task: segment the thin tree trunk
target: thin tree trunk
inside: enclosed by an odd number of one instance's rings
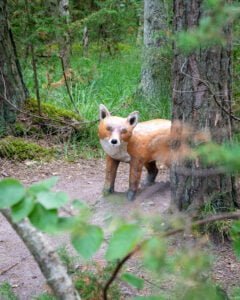
[[[4,133],[7,125],[15,122],[17,112],[14,107],[20,108],[24,102],[28,94],[26,87],[24,83],[19,62],[17,57],[16,48],[13,38],[12,33],[9,27],[7,11],[7,0],[0,0],[0,134]]]
[[[162,80],[163,78],[162,74],[167,72],[166,68],[166,64],[163,63],[162,55],[161,51],[166,44],[166,36],[167,22],[165,5],[163,0],[144,0],[144,40],[143,57],[142,70],[141,81],[139,89],[137,94],[147,100],[151,101],[151,99],[157,99],[161,96],[164,83]],[[168,70],[169,75],[170,70]]]
[[[175,46],[173,69],[173,119],[179,119],[190,124],[196,129],[206,129],[210,131],[214,142],[221,143],[231,141],[232,122],[231,117],[222,110],[216,102],[218,102],[231,113],[231,32],[229,26],[225,31],[227,43],[225,47],[219,46],[212,47],[208,49],[196,51],[187,56],[183,55]],[[230,175],[225,174],[208,177],[203,177],[182,175],[178,173],[176,163],[171,170],[172,199],[172,203],[180,209],[196,210],[209,200],[215,208],[222,211],[230,209],[236,205],[236,198],[234,182],[234,178]],[[175,33],[197,26],[202,13],[202,0],[193,0],[189,1],[181,0],[174,0],[174,29]],[[183,163],[179,166],[187,167],[194,171],[199,168],[199,161],[192,161],[194,162]]]
[[[66,27],[66,29],[63,34],[59,39],[60,49],[60,54],[63,59],[64,63],[64,67],[66,71],[70,66],[70,51],[71,47],[70,42],[70,35],[68,29],[68,25],[70,17],[69,6],[69,0],[59,0],[59,15]]]
[[[25,244],[39,266],[49,285],[52,289],[57,299],[64,300],[79,300],[81,299],[78,293],[75,289],[71,278],[67,273],[66,268],[62,264],[59,258],[55,252],[52,248],[47,242],[44,238],[43,235],[30,225],[30,223],[26,221],[22,221],[18,223],[13,223],[10,214],[8,210],[1,210],[2,213]]]

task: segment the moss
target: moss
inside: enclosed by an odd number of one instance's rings
[[[54,155],[56,150],[52,149],[43,147],[37,144],[21,138],[18,138],[9,136],[0,140],[0,157],[5,158],[9,158],[7,159],[22,161],[27,159],[42,160],[47,160],[51,159]]]
[[[54,105],[47,103],[41,103],[41,110],[42,116],[48,118],[53,121],[55,121],[61,123],[62,121],[67,122],[67,121],[72,122],[78,122],[82,121],[81,117],[77,114],[71,111],[61,108],[57,107]],[[28,99],[26,102],[25,107],[28,111],[32,113],[37,115],[38,113],[38,108],[37,101],[34,99]],[[41,119],[37,117],[38,118],[34,118],[39,121]]]

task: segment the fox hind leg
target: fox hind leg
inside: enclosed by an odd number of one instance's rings
[[[136,158],[132,157],[130,163],[130,168],[129,185],[129,189],[127,193],[127,197],[129,201],[133,201],[135,198],[139,184],[141,176],[143,166],[143,162],[140,160]]]
[[[144,165],[147,170],[147,175],[142,184],[143,187],[149,186],[153,184],[154,183],[158,173],[158,169],[156,165],[156,161],[150,161],[152,162],[148,162],[144,164]]]

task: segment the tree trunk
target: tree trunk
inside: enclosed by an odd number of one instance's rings
[[[231,139],[232,121],[230,116],[217,104],[217,102],[228,111],[231,112],[231,32],[229,27],[224,29],[227,43],[225,47],[217,46],[206,49],[201,49],[185,56],[175,47],[174,52],[173,75],[173,119],[179,119],[190,124],[196,129],[206,129],[210,130],[213,141],[218,143],[229,142]],[[196,210],[201,206],[208,201],[218,210],[228,210],[236,205],[236,198],[234,184],[234,178],[230,175],[225,174],[202,177],[193,176],[189,176],[181,174],[181,166],[187,167],[192,171],[199,168],[199,161],[195,161],[171,166],[172,203],[180,209]],[[202,13],[202,0],[174,0],[174,33],[198,26]]]
[[[66,268],[62,264],[58,256],[52,247],[48,243],[42,234],[35,229],[27,220],[23,220],[17,223],[13,223],[10,212],[7,210],[1,210],[1,212],[5,217],[11,225],[18,235],[23,241],[39,266],[49,285],[52,289],[57,299],[66,300],[81,300],[80,296],[74,286],[74,284],[71,278],[67,273]]]
[[[13,38],[11,30],[9,27],[7,12],[7,0],[0,0],[0,136],[5,130],[7,125],[15,122],[17,111],[21,106],[25,100],[28,94],[27,90],[24,83],[19,62],[17,56],[16,49]]]
[[[70,37],[68,29],[68,25],[70,16],[69,7],[69,0],[59,0],[59,4],[58,2],[59,8],[59,15],[66,27],[66,31],[65,29],[63,35],[60,36],[59,40],[60,50],[60,54],[63,60],[64,64],[64,69],[67,70],[70,66]]]
[[[164,30],[166,33],[167,26],[166,9],[163,0],[144,0],[144,37],[143,60],[142,68],[141,83],[138,91],[138,95],[144,99],[151,101],[151,99],[157,99],[161,96],[164,83],[162,80],[164,76],[160,75],[166,72],[166,65],[163,61],[163,57],[161,52],[161,48],[166,45],[166,34],[164,34]],[[168,74],[171,72],[168,70]],[[167,74],[167,78],[169,77]]]

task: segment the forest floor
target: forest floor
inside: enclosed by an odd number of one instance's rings
[[[1,161],[0,174],[0,178],[11,176],[17,178],[27,185],[52,176],[59,176],[59,181],[55,189],[64,191],[69,195],[71,199],[78,199],[83,200],[93,207],[94,213],[92,221],[97,224],[103,225],[110,215],[117,216],[122,216],[128,218],[132,215],[138,213],[144,213],[144,215],[149,215],[158,213],[163,214],[168,209],[170,201],[170,190],[167,170],[160,170],[156,184],[141,191],[137,198],[134,202],[128,202],[123,191],[126,191],[128,184],[128,165],[121,163],[117,178],[116,189],[119,192],[110,197],[104,198],[101,195],[103,183],[105,164],[103,160],[95,160],[82,160],[72,163],[60,161],[56,161],[48,163],[40,163],[32,161],[28,161],[21,163],[15,163],[7,161]],[[49,290],[43,276],[34,260],[22,242],[2,215],[0,215],[0,283],[6,281],[10,283],[20,300],[28,300],[32,299],[37,295]],[[234,287],[240,287],[240,262],[237,261],[232,251],[231,246],[227,243],[222,243],[217,245],[211,245],[211,249],[212,253],[215,258],[211,277],[225,290],[230,293]],[[66,237],[56,236],[50,239],[56,247],[67,243]],[[123,286],[123,299],[128,299],[137,294],[136,292]],[[139,266],[130,262],[129,268],[133,272],[138,274],[142,272]],[[100,263],[104,261],[103,252],[99,251],[99,253],[93,258]],[[149,290],[153,290],[152,282],[141,294],[146,294]],[[64,212],[74,213],[70,204]],[[159,287],[163,290],[169,288],[168,284]]]

